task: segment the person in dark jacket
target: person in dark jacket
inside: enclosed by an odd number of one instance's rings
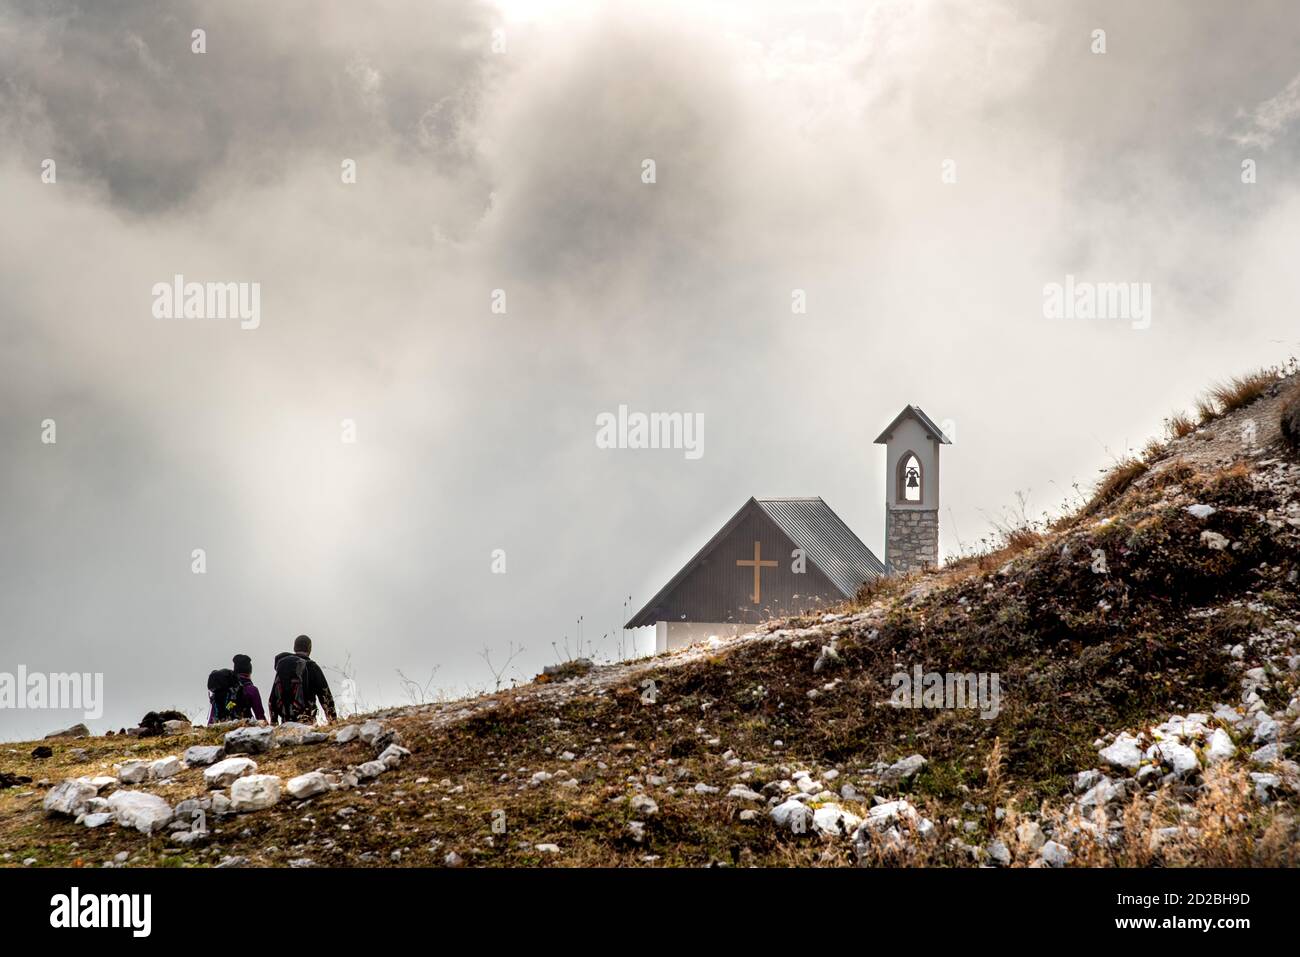
[[[338,720],[334,701],[327,681],[320,666],[310,658],[312,643],[307,635],[300,635],[295,639],[293,654],[306,660],[307,680],[304,691],[310,714],[304,718],[309,723],[314,723],[316,719],[317,702],[324,711],[328,723]],[[272,705],[272,713],[278,713],[275,701]],[[288,653],[282,653],[276,659],[278,665],[279,659]],[[276,695],[276,688],[271,694]]]
[[[251,680],[251,660],[248,655],[237,654],[232,657],[233,670],[238,686],[233,705],[229,713],[218,714],[218,706],[225,707],[224,696],[220,702],[214,699],[211,703],[208,723],[212,724],[233,719],[246,719],[255,718],[264,721],[266,717],[263,707],[260,692]]]
[[[232,659],[233,669],[240,682],[241,687],[240,710],[240,717],[245,716],[244,709],[259,721],[264,721],[266,718],[259,689],[251,682],[251,657],[241,654],[235,654]]]

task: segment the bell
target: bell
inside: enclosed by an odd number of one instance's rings
[[[917,471],[913,468],[909,468],[907,471],[907,479],[906,486],[909,488],[918,488]]]

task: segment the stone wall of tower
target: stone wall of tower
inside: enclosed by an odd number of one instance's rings
[[[889,574],[902,574],[923,569],[936,567],[938,563],[938,509],[901,508],[889,507],[886,532],[886,564]]]

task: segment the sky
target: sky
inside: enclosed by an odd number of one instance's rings
[[[883,541],[884,451],[872,439],[909,402],[945,426],[939,532],[944,555],[967,553],[1022,507],[1031,516],[1061,509],[1213,381],[1284,361],[1300,347],[1294,304],[1300,287],[1300,26],[1288,2],[896,0],[844,3],[395,0],[373,2],[8,2],[0,7],[0,671],[102,673],[101,733],[163,708],[205,713],[207,672],[246,652],[265,692],[273,656],[305,632],[332,681],[351,674],[361,707],[467,692],[522,679],[579,650],[601,659],[653,650],[653,632],[619,629],[748,497],[821,495],[878,555]],[[702,450],[599,448],[597,418],[620,408],[703,417]],[[1151,312],[1141,321],[1048,317],[1045,289],[1076,282],[1146,284]],[[191,282],[258,284],[258,319],[170,317],[155,288],[179,275]],[[0,740],[34,736],[81,719],[81,711],[0,709]]]

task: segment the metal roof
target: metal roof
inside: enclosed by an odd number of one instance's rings
[[[884,565],[820,497],[788,499],[757,499],[756,503],[834,584],[846,598],[852,598],[865,581],[885,574]]]
[[[927,431],[942,444],[952,444],[940,429],[918,406],[908,404],[882,432],[872,444],[878,444],[887,442],[890,435],[904,417],[910,415],[918,420]]]
[[[695,555],[625,626],[631,628],[655,624],[654,612],[683,580],[737,527],[751,508],[758,508],[804,553],[813,566],[820,570],[845,598],[852,598],[866,581],[886,574],[884,565],[830,508],[820,497],[759,499],[751,497],[741,508]]]

